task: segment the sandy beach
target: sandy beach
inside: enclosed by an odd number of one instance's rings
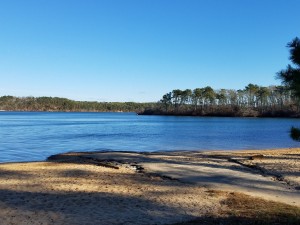
[[[228,217],[230,206],[225,203],[228,196],[243,193],[255,202],[261,199],[265,204],[274,202],[293,207],[296,211],[296,218],[300,205],[300,148],[292,149],[233,151],[224,152],[216,151],[203,152],[193,151],[157,152],[149,153],[115,152],[70,153],[51,156],[48,161],[42,162],[12,163],[0,164],[0,210],[1,224],[167,224],[173,224],[208,218]]]

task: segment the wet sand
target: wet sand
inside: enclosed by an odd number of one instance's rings
[[[300,206],[300,179],[300,149],[277,149],[279,150],[217,152],[212,151],[208,152],[185,151],[147,153],[147,154],[111,152],[101,153],[70,153],[57,155],[44,162],[10,163],[0,165],[0,210],[1,224],[169,224],[191,220],[204,216],[218,216],[225,195],[219,194],[215,195],[210,191],[215,189],[230,192],[240,192],[269,200],[277,201],[296,206]]]

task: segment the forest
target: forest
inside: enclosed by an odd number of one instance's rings
[[[146,103],[124,102],[98,102],[80,101],[76,101],[65,98],[51,97],[22,97],[6,96],[2,96],[0,99],[0,110],[5,111],[48,111],[79,112],[139,112],[143,111],[147,108],[152,108],[155,103]]]
[[[205,116],[226,116],[249,117],[299,117],[299,99],[294,96],[289,88],[285,86],[273,86],[265,87],[254,84],[249,84],[243,89],[239,90],[225,89],[215,90],[209,86],[201,88],[197,88],[193,90],[189,89],[184,90],[176,89],[163,95],[156,108],[147,109],[141,114],[154,115],[182,115]]]
[[[4,96],[0,97],[0,111],[53,111],[76,112],[135,112],[141,115],[171,115],[194,116],[224,116],[247,117],[299,117],[299,102],[297,98],[292,95],[290,90],[284,86],[274,86],[264,87],[253,84],[249,84],[242,90],[225,89],[215,90],[209,86],[201,88],[181,90],[177,89],[163,95],[161,101],[150,103],[122,102],[102,102],[76,101],[65,98],[53,97],[24,97]]]

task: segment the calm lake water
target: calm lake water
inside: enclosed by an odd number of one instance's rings
[[[291,140],[288,133],[291,126],[299,125],[300,121],[296,119],[278,119],[238,118],[198,117],[148,116],[138,116],[134,113],[63,113],[31,112],[0,112],[0,162],[45,160],[50,155],[63,152],[76,151],[114,150],[147,151],[172,150],[222,150],[255,149],[293,147],[299,147],[300,144]]]

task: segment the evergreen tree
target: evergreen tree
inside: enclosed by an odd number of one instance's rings
[[[290,50],[290,59],[294,65],[294,67],[290,65],[289,64],[285,70],[281,70],[277,75],[279,79],[281,79],[284,84],[292,91],[292,94],[296,99],[299,105],[300,95],[300,41],[297,37],[291,41],[287,46]],[[290,136],[295,140],[300,141],[300,129],[298,128],[293,127],[292,126]]]

